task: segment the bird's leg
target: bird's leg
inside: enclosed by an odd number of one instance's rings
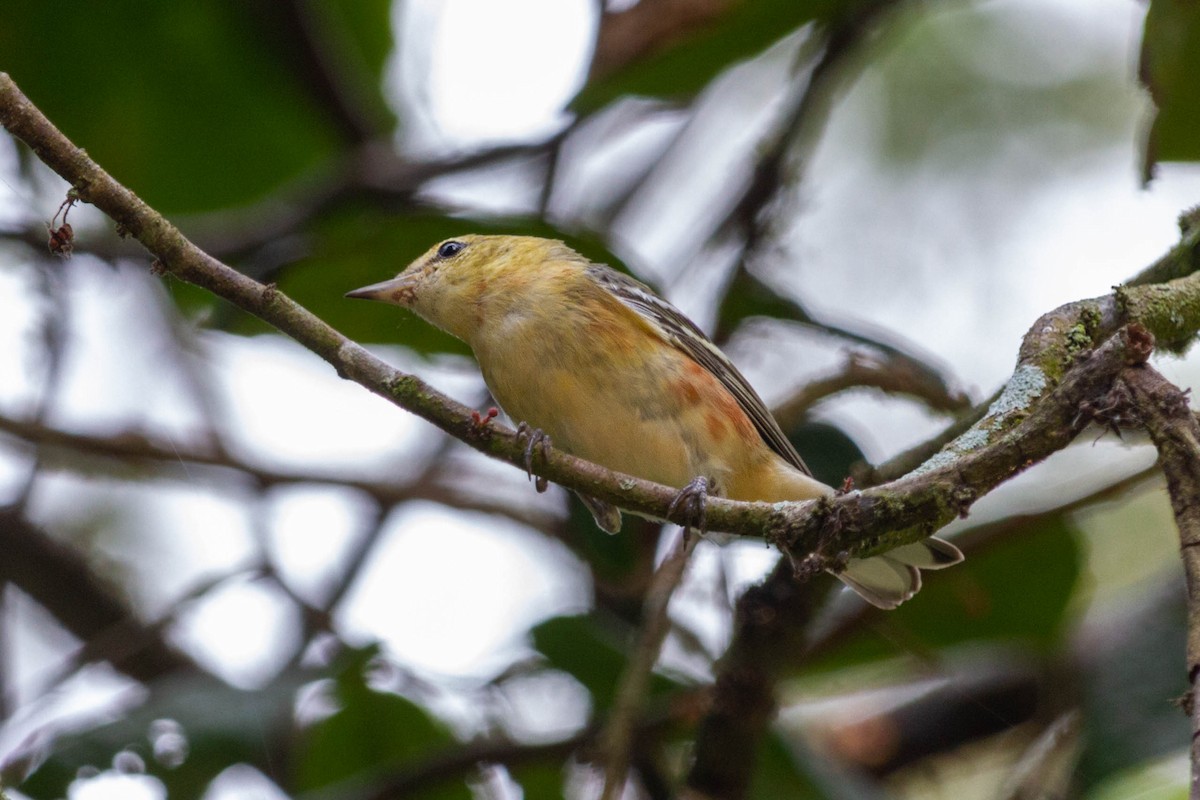
[[[545,492],[549,482],[543,476],[534,476],[532,468],[535,449],[540,449],[544,461],[548,459],[551,443],[550,437],[539,428],[532,428],[526,421],[521,421],[518,425],[516,430],[517,436],[528,439],[524,453],[524,462],[528,478],[534,481],[536,490],[540,493]]]
[[[682,523],[685,529],[685,535],[694,527],[702,536],[706,529],[706,510],[710,479],[703,476],[697,476],[678,492],[668,508],[668,518],[674,518],[677,511],[681,512]]]

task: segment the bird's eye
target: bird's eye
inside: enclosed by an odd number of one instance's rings
[[[462,251],[466,247],[465,243],[458,241],[452,240],[442,243],[438,249],[437,254],[438,258],[443,259],[448,259],[453,257]]]

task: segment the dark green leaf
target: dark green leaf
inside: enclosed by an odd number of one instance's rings
[[[634,631],[619,625],[616,621],[606,621],[596,614],[551,618],[531,630],[536,649],[546,656],[551,666],[571,675],[588,689],[592,696],[596,710],[602,711],[612,705],[615,689],[628,657],[628,648],[632,645]],[[657,674],[652,677],[651,693],[668,691],[676,684]]]
[[[828,485],[839,487],[850,472],[851,465],[866,458],[856,443],[841,429],[826,423],[806,422],[788,433],[790,439],[802,456],[815,477]]]
[[[564,764],[541,764],[512,770],[514,779],[519,783],[523,791],[524,800],[560,800],[565,796],[564,785]]]
[[[250,4],[231,0],[195,0],[183,3],[129,0],[59,7],[34,0],[5,0],[0,37],[5,69],[50,118],[112,174],[161,212],[200,211],[250,202],[331,157],[338,150],[338,136],[301,78],[263,44],[270,32],[261,30]]]
[[[944,647],[970,642],[990,640],[1019,641],[1038,650],[1048,650],[1058,642],[1070,597],[1079,574],[1077,534],[1065,517],[1042,522],[1036,530],[1016,532],[948,570],[925,574],[925,587],[911,600],[880,618],[881,631],[863,630],[809,667],[815,670],[843,668],[850,665],[902,655],[896,642],[908,642],[925,648]]]
[[[759,748],[752,780],[748,796],[752,800],[775,800],[779,798],[789,798],[794,800],[819,799],[825,797],[810,778],[801,771],[786,744],[777,732],[770,732]]]
[[[812,318],[797,302],[780,294],[745,270],[738,270],[723,296],[718,312],[714,337],[717,342],[726,341],[745,319],[755,317],[770,317],[802,323],[812,322]]]
[[[210,781],[233,763],[246,763],[271,776],[281,754],[267,751],[267,743],[285,740],[297,689],[319,676],[309,673],[292,672],[279,677],[269,687],[256,691],[241,691],[208,676],[183,676],[166,679],[153,686],[149,701],[115,722],[56,740],[50,759],[19,788],[31,798],[61,798],[81,767],[109,768],[116,753],[129,748],[145,761],[148,773],[162,780],[172,800],[187,800],[201,797]],[[173,769],[154,760],[148,736],[153,721],[165,719],[176,721],[187,740],[187,758]]]
[[[393,51],[392,0],[325,0],[325,2],[306,4],[320,24],[316,28],[341,63],[342,80],[352,92],[352,96],[366,106],[365,111],[373,112],[381,132],[391,127],[392,114],[384,100],[381,90],[383,86],[387,61]]]
[[[1183,662],[1188,626],[1185,594],[1176,571],[1146,581],[1152,585],[1119,605],[1111,602],[1094,609],[1079,640],[1084,645],[1078,649],[1084,705],[1085,745],[1078,771],[1084,789],[1147,762],[1186,750],[1190,741],[1186,714],[1172,702],[1188,689]]]
[[[1153,97],[1157,110],[1147,141],[1144,157],[1144,179],[1149,180],[1158,161],[1200,161],[1200,81],[1196,80],[1200,72],[1200,4],[1176,0],[1152,0],[1145,22],[1141,56],[1141,78]]]
[[[371,661],[378,654],[374,647],[346,654],[335,679],[336,689],[333,699],[341,706],[337,711],[304,732],[297,748],[295,786],[299,791],[309,791],[348,782],[367,782],[401,766],[415,763],[456,743],[449,732],[417,705],[398,695],[374,689],[366,682]],[[436,793],[421,796],[470,799],[472,795],[464,782],[438,788]]]
[[[837,8],[850,4],[836,0],[740,0],[730,11],[710,25],[691,32],[665,49],[585,86],[572,103],[572,108],[584,114],[623,96],[683,97],[693,95],[705,86],[719,73],[738,61],[749,59],[807,22],[826,17]]]

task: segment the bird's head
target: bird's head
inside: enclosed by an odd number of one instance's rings
[[[534,237],[466,234],[439,242],[392,279],[349,292],[346,297],[378,300],[410,309],[434,325],[467,342],[489,314],[494,317],[502,307],[532,300],[526,294],[536,286],[545,264],[573,260],[579,258],[561,242]]]

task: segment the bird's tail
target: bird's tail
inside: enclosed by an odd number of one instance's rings
[[[893,609],[916,593],[921,587],[920,569],[941,569],[961,562],[964,557],[956,546],[936,537],[930,537],[921,541],[901,546],[867,559],[850,558],[842,572],[832,572],[840,580],[868,602],[883,609]],[[769,501],[810,499],[832,494],[834,490],[780,462],[775,468],[762,475],[754,490],[759,497],[738,499],[759,499]]]
[[[849,559],[844,570],[834,575],[871,604],[884,609],[893,609],[916,593],[921,587],[920,569],[941,569],[961,562],[964,557],[956,546],[937,537],[930,537],[921,541],[901,546],[867,559]]]

